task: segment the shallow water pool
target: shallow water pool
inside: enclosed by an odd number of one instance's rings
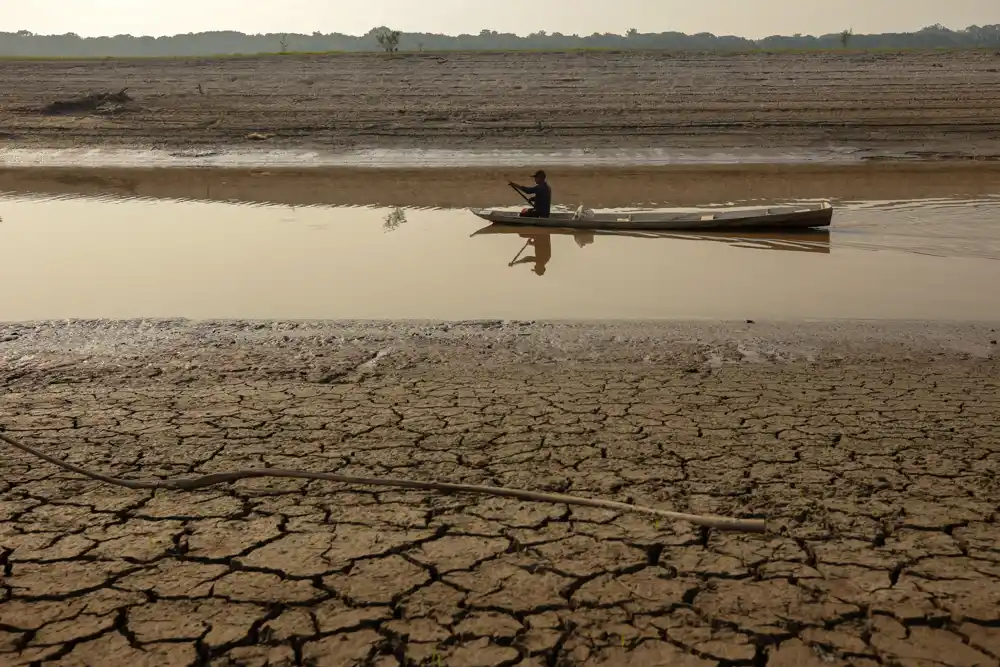
[[[832,233],[785,236],[571,234],[496,229],[464,210],[268,206],[162,200],[8,195],[0,197],[0,246],[5,252],[0,268],[0,320],[165,317],[214,318],[558,319],[761,318],[984,319],[1000,312],[1000,197],[889,202],[837,202]]]

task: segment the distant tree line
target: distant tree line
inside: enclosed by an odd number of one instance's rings
[[[797,34],[790,36],[777,35],[756,40],[735,36],[718,36],[710,33],[686,34],[678,32],[644,33],[632,28],[624,34],[600,33],[584,36],[540,31],[524,37],[513,34],[484,30],[477,35],[447,35],[428,33],[404,33],[382,26],[358,36],[335,33],[292,34],[288,33],[248,34],[229,31],[202,32],[160,37],[123,35],[83,38],[73,33],[58,35],[39,35],[26,31],[0,32],[0,56],[53,57],[122,57],[199,56],[286,52],[377,51],[533,50],[606,49],[636,50],[655,49],[690,51],[726,51],[853,48],[858,49],[912,49],[1000,47],[1000,25],[974,26],[954,31],[939,24],[909,33],[857,34],[850,31],[839,31],[818,36]]]

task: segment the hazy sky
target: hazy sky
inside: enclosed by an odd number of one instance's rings
[[[158,35],[209,30],[236,30],[246,32],[339,32],[358,35],[383,24],[399,30],[447,33],[477,33],[484,28],[525,34],[539,30],[564,33],[623,32],[632,26],[643,32],[680,31],[738,35],[756,38],[773,34],[822,34],[851,28],[860,33],[915,30],[938,22],[951,28],[1000,23],[1000,0],[746,0],[359,0],[46,0],[24,1],[0,0],[0,23],[5,31],[24,29],[39,33],[76,33],[87,36],[125,33]]]

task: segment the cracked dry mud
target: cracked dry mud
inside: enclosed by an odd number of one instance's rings
[[[628,515],[475,496],[453,496],[292,480],[258,479],[191,493],[131,491],[90,482],[9,448],[0,455],[0,665],[369,665],[373,666],[766,665],[997,665],[1000,660],[1000,487],[1000,369],[983,327],[930,333],[856,329],[679,326],[585,327],[518,324],[388,325],[71,323],[5,326],[0,337],[0,420],[9,435],[79,464],[124,477],[172,476],[265,466],[510,486],[604,497],[687,511],[769,517],[771,535],[719,533]]]

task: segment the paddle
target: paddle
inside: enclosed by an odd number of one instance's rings
[[[511,182],[508,182],[508,185],[518,193],[528,204],[533,206],[533,204],[529,198]]]
[[[530,238],[522,248],[508,265],[509,267],[513,267],[524,251],[530,243]]]

